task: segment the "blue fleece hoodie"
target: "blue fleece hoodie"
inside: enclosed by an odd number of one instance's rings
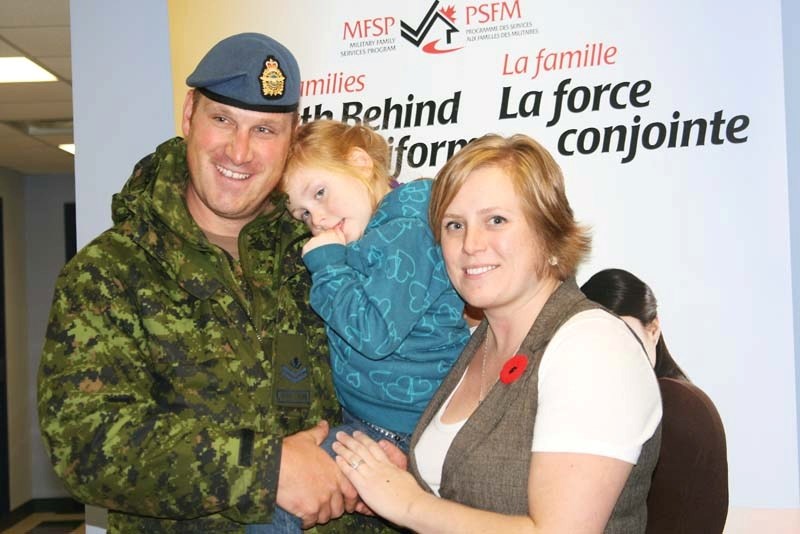
[[[400,186],[386,195],[368,224],[361,239],[345,245],[332,244],[316,248],[304,256],[304,261],[312,275],[311,305],[326,322],[335,386],[342,406],[357,417],[396,432],[410,433],[433,394],[462,350],[470,334],[462,316],[463,303],[452,286],[445,269],[440,248],[434,241],[428,221],[428,210],[432,180],[417,180]]]

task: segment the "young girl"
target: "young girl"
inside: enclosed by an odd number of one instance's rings
[[[461,352],[470,334],[462,315],[464,305],[451,284],[428,223],[428,209],[432,180],[418,180],[393,188],[387,172],[390,148],[384,139],[367,127],[320,120],[299,127],[280,187],[288,194],[290,213],[309,227],[313,236],[303,247],[303,260],[312,275],[311,305],[326,323],[334,382],[346,425],[333,429],[323,447],[330,452],[337,430],[351,433],[357,429],[377,439],[388,439],[407,452],[409,438],[423,410]],[[289,532],[275,528],[259,532]],[[277,527],[278,518],[274,517],[272,526]]]

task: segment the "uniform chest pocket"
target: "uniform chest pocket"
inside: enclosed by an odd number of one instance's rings
[[[202,340],[195,336],[193,342],[168,342],[161,344],[156,366],[156,381],[164,395],[176,394],[190,399],[196,396],[205,396],[209,394],[225,394],[243,386],[242,360],[235,354],[227,341]]]
[[[145,323],[149,336],[149,342],[155,377],[156,396],[168,402],[188,403],[203,402],[215,395],[246,395],[264,372],[257,363],[258,344],[249,342],[246,327],[233,324],[213,312],[211,303],[204,301],[195,301],[193,306],[185,306],[183,318],[175,316],[180,309],[173,309],[170,316],[150,317]]]

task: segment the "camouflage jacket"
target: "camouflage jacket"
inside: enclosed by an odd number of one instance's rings
[[[274,508],[283,436],[309,427],[323,417],[336,424],[340,413],[331,380],[324,327],[308,306],[309,278],[299,256],[305,230],[287,216],[280,197],[273,199],[276,209],[251,221],[240,233],[240,271],[222,250],[210,244],[187,212],[183,198],[187,177],[184,141],[175,137],[137,164],[134,173],[112,204],[114,225],[86,246],[64,268],[57,282],[39,373],[39,414],[42,433],[56,471],[76,499],[110,509],[108,530],[123,532],[243,532],[243,523],[268,521]],[[373,530],[353,526],[354,516],[317,528],[321,532],[348,532]]]

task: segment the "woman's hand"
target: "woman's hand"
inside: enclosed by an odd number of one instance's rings
[[[378,442],[378,446],[382,449],[387,456],[390,462],[401,470],[407,470],[408,464],[408,460],[407,456],[398,446],[386,439],[383,439]]]
[[[412,503],[425,493],[410,473],[395,466],[392,461],[378,444],[363,433],[356,431],[352,437],[343,432],[337,432],[337,441],[332,447],[337,454],[336,461],[342,471],[356,488],[362,500],[377,514],[397,524],[404,524]]]

